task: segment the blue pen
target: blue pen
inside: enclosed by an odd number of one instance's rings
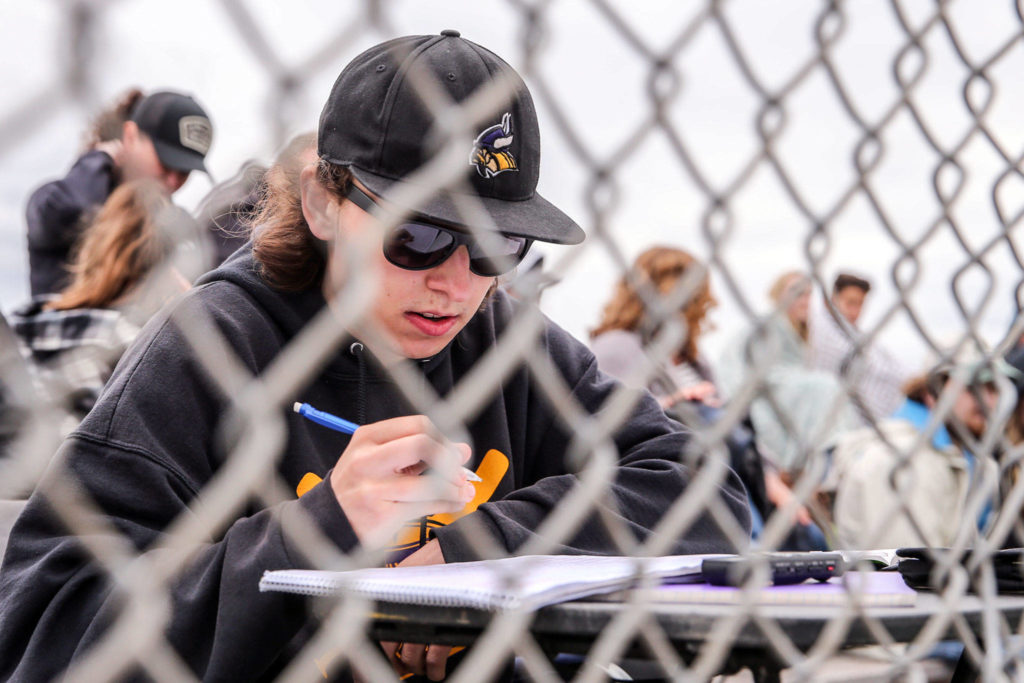
[[[359,425],[324,411],[317,410],[309,404],[296,402],[293,406],[293,410],[302,416],[312,421],[339,432],[347,434],[353,434]]]
[[[297,402],[292,405],[294,411],[309,420],[339,432],[347,434],[351,434],[355,432],[359,425],[329,413],[317,409],[307,403],[301,403]],[[470,481],[481,482],[482,480],[477,474],[467,468],[463,467],[464,472]]]

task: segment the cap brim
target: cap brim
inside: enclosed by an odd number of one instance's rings
[[[531,199],[512,201],[473,195],[472,199],[480,202],[501,233],[551,243],[570,245],[581,243],[586,235],[578,224],[563,212],[534,191]],[[433,194],[423,205],[408,208],[428,218],[456,225],[466,225],[466,218],[458,209],[456,200],[452,192],[443,191]],[[402,182],[370,172],[355,166],[349,166],[350,172],[371,192],[385,198],[393,195],[395,185]]]
[[[156,139],[151,139],[161,164],[169,169],[181,171],[200,171],[207,173],[203,156],[195,152],[188,151]]]

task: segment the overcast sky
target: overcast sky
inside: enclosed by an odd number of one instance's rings
[[[763,97],[744,75],[718,23],[706,18],[687,31],[706,3],[667,0],[607,3],[628,29],[624,34],[606,12],[586,0],[549,2],[533,69],[525,74],[537,101],[543,140],[540,192],[572,215],[591,236],[581,248],[545,247],[548,265],[561,270],[562,283],[545,294],[544,311],[579,337],[594,325],[618,273],[598,225],[627,259],[654,243],[681,246],[706,259],[716,249],[743,301],[716,269],[712,285],[720,301],[706,352],[714,357],[723,340],[742,327],[744,307],[764,311],[769,283],[784,270],[810,268],[809,252],[827,281],[840,267],[864,274],[876,284],[864,318],[869,327],[886,317],[898,301],[893,278],[905,245],[919,241],[944,215],[934,185],[941,156],[930,146],[922,129],[964,169],[963,185],[951,200],[950,223],[942,223],[899,269],[917,320],[936,341],[949,342],[966,329],[952,285],[989,343],[998,343],[1014,316],[1014,293],[1023,273],[1009,246],[1019,229],[1007,236],[996,214],[1015,215],[1024,207],[1024,184],[994,145],[1015,161],[1024,154],[1021,26],[1010,1],[947,2],[947,18],[960,50],[989,77],[966,84],[970,74],[944,25],[932,21],[933,2],[899,2],[912,31],[922,31],[922,53],[909,53],[899,64],[903,79],[917,77],[907,105],[885,120],[875,148],[862,151],[862,159],[882,154],[866,181],[875,203],[856,185],[855,152],[864,135],[821,65],[803,69],[817,51],[816,28],[824,2],[720,2],[732,34],[765,94],[797,84],[782,98],[773,150],[785,177],[764,159],[750,167],[763,147],[757,128]],[[9,248],[0,251],[0,308],[8,310],[28,297],[23,210],[28,193],[41,182],[62,175],[74,160],[87,121],[96,108],[132,85],[190,91],[208,108],[217,130],[207,164],[216,180],[227,178],[248,158],[269,159],[280,141],[274,123],[279,115],[287,134],[313,129],[331,83],[349,58],[385,37],[455,28],[525,72],[524,15],[511,1],[382,2],[388,30],[348,29],[362,19],[363,3],[311,0],[288,2],[242,0],[274,57],[269,62],[251,48],[228,4],[203,0],[97,2],[91,36],[75,56],[67,1],[0,2],[0,47],[7,85],[0,116],[0,237]],[[909,43],[890,2],[862,0],[844,3],[845,21],[824,21],[824,36],[839,32],[828,54],[856,115],[872,129],[893,111],[902,94],[894,78],[896,55]],[[663,129],[651,125],[651,57],[680,44],[667,58],[679,80],[663,76],[656,85],[671,92],[666,118],[697,167],[698,182]],[[894,312],[883,329],[883,343],[916,369],[926,357],[921,336],[904,311]],[[290,70],[306,64],[299,87],[282,103],[270,75],[274,63]],[[725,198],[727,221],[710,237],[702,226],[711,203],[702,183]],[[195,173],[175,200],[192,209],[210,187],[210,179]],[[612,172],[612,186],[593,194],[594,171],[583,160],[592,159]],[[952,164],[938,175],[938,188],[951,193],[961,180]],[[974,120],[964,100],[965,88],[977,108],[985,107],[983,127],[971,133]],[[973,267],[965,249],[979,250],[994,241],[996,245]],[[817,219],[829,216],[824,232],[808,244]],[[555,108],[571,123],[572,137],[558,127]],[[71,73],[80,75],[77,99],[68,85]],[[1015,34],[1019,40],[991,61]]]

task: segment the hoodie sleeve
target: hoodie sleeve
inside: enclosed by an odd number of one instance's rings
[[[695,473],[683,460],[689,437],[680,424],[668,418],[646,391],[633,411],[613,435],[617,464],[605,498],[597,503],[642,542],[647,539],[664,514],[681,495],[685,494]],[[579,486],[579,480],[566,463],[573,433],[557,416],[557,410],[534,388],[523,425],[511,425],[510,430],[525,429],[524,484],[500,500],[481,505],[474,516],[511,554],[533,537],[545,518]],[[621,384],[599,371],[594,356],[579,342],[558,327],[550,326],[545,339],[548,353],[571,388],[573,397],[587,414],[597,417],[607,399]],[[667,552],[678,554],[733,552],[737,549],[707,513],[701,514],[669,547]],[[587,514],[576,533],[551,550],[570,554],[622,554],[622,548],[613,541],[596,514]],[[740,527],[749,532],[750,520],[744,489],[735,473],[728,469],[713,494],[734,516]],[[446,561],[463,561],[477,558],[462,529],[466,526],[457,522],[437,531]]]
[[[103,204],[113,188],[113,160],[107,153],[99,151],[91,151],[79,158],[64,178],[44,184],[31,195],[27,205],[28,241],[30,247],[40,249],[70,248],[80,232],[79,220],[87,209]]]
[[[225,473],[218,448],[224,404],[192,355],[185,350],[168,322],[156,333],[148,327],[118,369],[96,407],[77,432],[64,443],[46,477],[74,481],[96,503],[102,524],[119,532],[106,540],[103,530],[92,535],[92,542],[141,553],[120,569],[120,576],[145,580],[144,595],[169,598],[165,622],[154,625],[202,680],[259,680],[288,660],[290,645],[308,621],[305,601],[297,596],[259,592],[258,583],[263,570],[312,566],[283,530],[291,516],[307,513],[341,552],[354,548],[357,539],[328,485],[321,483],[301,498],[265,508],[250,499],[246,509],[215,512],[214,501],[202,498],[217,475]],[[52,680],[74,659],[100,642],[118,616],[131,608],[131,599],[117,589],[106,567],[92,559],[78,535],[58,518],[43,491],[52,490],[44,480],[13,529],[0,578],[0,680]],[[207,538],[189,538],[190,556],[181,569],[161,577],[167,566],[175,566],[168,528],[186,526],[198,515],[219,514],[226,527],[214,529]],[[239,347],[240,357],[258,367],[269,348]],[[290,444],[280,458],[290,458],[295,450]]]
[[[68,285],[69,278],[67,267],[71,250],[85,226],[84,216],[105,202],[115,185],[113,160],[106,152],[92,151],[80,157],[64,178],[42,185],[30,196],[26,211],[31,293],[35,296],[58,292]]]

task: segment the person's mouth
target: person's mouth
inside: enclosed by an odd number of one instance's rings
[[[448,315],[441,312],[429,311],[407,311],[405,314],[406,319],[415,327],[424,334],[431,336],[442,336],[448,333],[459,319],[457,315]]]

